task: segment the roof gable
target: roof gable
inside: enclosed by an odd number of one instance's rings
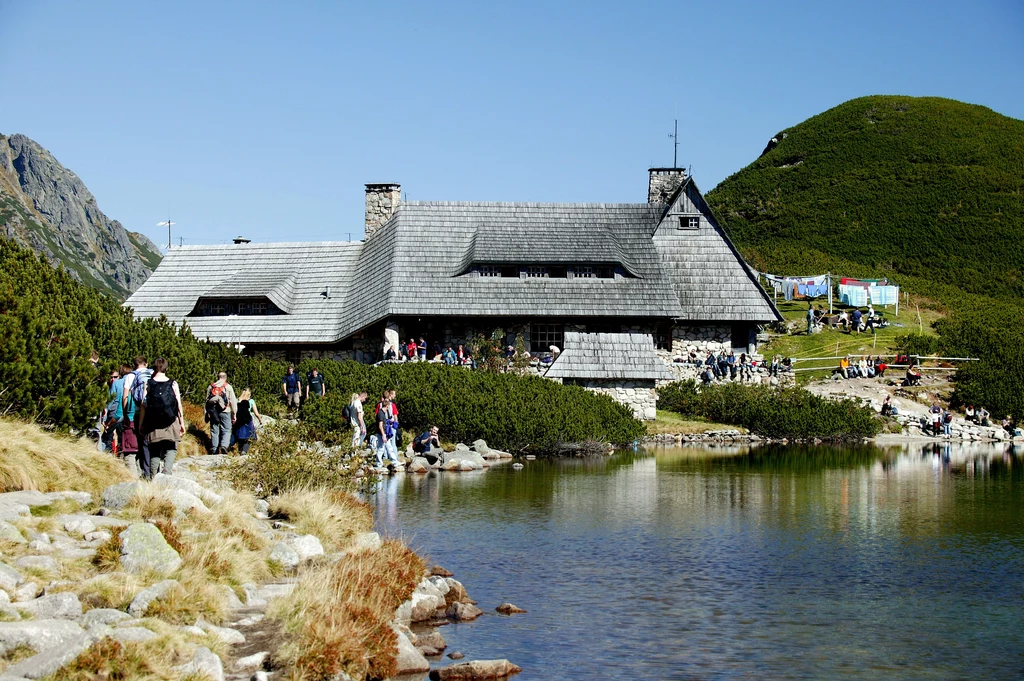
[[[755,321],[764,322],[782,319],[778,311],[721,227],[692,179],[688,178],[675,194],[663,214],[653,240],[664,265],[664,269],[676,292],[683,312],[680,317],[687,320]],[[689,229],[681,220],[688,222],[692,216],[699,220],[698,229]]]

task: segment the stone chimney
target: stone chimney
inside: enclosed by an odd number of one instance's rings
[[[375,231],[389,220],[398,208],[401,194],[401,186],[396,183],[365,184],[366,199],[365,214],[365,237],[369,238]]]
[[[649,173],[649,184],[648,203],[655,204],[667,204],[673,194],[686,180],[686,172],[684,168],[650,168]]]

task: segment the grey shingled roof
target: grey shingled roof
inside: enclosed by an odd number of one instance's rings
[[[689,179],[669,206],[657,204],[577,204],[402,202],[394,216],[363,243],[331,242],[189,246],[172,249],[148,281],[127,301],[139,318],[165,315],[175,323],[186,319],[198,337],[234,343],[334,343],[392,315],[554,318],[619,317],[704,321],[770,321],[779,315],[718,225]],[[473,264],[581,263],[622,265],[629,275],[608,279],[482,277],[468,273]],[[265,296],[288,314],[264,316],[188,317],[201,297],[247,297]],[[698,209],[708,217],[708,227],[693,232],[658,226],[664,216]],[[332,298],[323,297],[325,286],[331,286]]]
[[[554,378],[648,380],[655,379],[670,380],[675,377],[655,352],[653,337],[649,334],[611,333],[587,333],[566,331],[564,335],[564,349],[546,372],[546,376]]]
[[[680,318],[686,320],[745,321],[766,322],[783,319],[775,307],[720,226],[691,178],[678,190],[666,212],[666,219],[654,235],[653,241],[662,259],[666,276],[671,280],[682,310]],[[702,214],[701,229],[692,231],[677,229],[678,216]]]
[[[362,260],[372,258],[380,264],[366,267],[362,261],[357,279],[363,301],[356,301],[343,326],[347,335],[387,315],[518,316],[537,317],[586,317],[591,316],[671,318],[682,314],[670,281],[665,276],[651,237],[664,207],[645,204],[571,204],[404,202],[389,222],[367,240]],[[520,254],[528,262],[583,262],[622,261],[636,275],[611,279],[528,279],[472,276],[464,273],[473,262],[494,262],[499,253],[494,234],[510,234],[507,243],[522,244]],[[615,234],[613,244],[603,240],[610,232]]]
[[[354,242],[317,242],[311,243],[249,244],[180,247],[171,249],[153,274],[126,302],[138,317],[157,317],[163,314],[176,323],[185,319],[197,337],[232,343],[329,343],[337,340],[351,280],[362,245]],[[187,317],[201,297],[252,297],[265,295],[290,314],[263,316],[231,316]],[[331,299],[324,295],[326,286],[331,286]]]

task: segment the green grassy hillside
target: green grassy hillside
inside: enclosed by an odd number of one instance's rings
[[[889,276],[909,291],[932,298],[949,314],[937,324],[945,352],[981,355],[986,360],[962,372],[956,391],[960,400],[985,403],[994,411],[1024,413],[1024,123],[982,107],[939,98],[872,96],[849,101],[779,133],[755,162],[723,181],[706,197],[746,258],[758,269],[784,275],[812,275],[829,271],[846,276]]]
[[[946,286],[985,296],[1024,298],[1024,121],[1008,118],[983,107],[939,98],[872,96],[849,101],[777,134],[778,143],[749,166],[722,182],[706,197],[752,264],[785,274],[816,274],[827,270],[856,276],[889,275],[899,280],[910,277],[942,296]]]

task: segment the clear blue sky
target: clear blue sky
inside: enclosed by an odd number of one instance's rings
[[[1024,4],[1019,0],[960,2],[703,2],[350,3],[346,2],[68,2],[0,0],[0,62],[4,85],[0,103],[0,132],[32,136],[85,181],[105,213],[161,243],[167,234],[155,225],[170,213],[186,243],[214,243],[241,234],[260,241],[360,238],[362,232],[365,182],[399,182],[410,199],[584,202],[643,202],[646,198],[646,168],[672,164],[671,121],[679,115],[680,165],[689,166],[704,192],[755,159],[772,134],[852,98],[872,94],[936,95],[978,104],[1024,119]]]

